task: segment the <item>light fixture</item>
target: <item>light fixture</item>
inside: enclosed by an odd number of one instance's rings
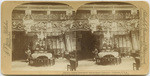
[[[48,35],[44,34],[44,31],[46,27],[45,28],[45,23],[41,22],[34,22],[34,20],[31,14],[31,10],[26,10],[25,13],[25,15],[23,19],[23,25],[26,27],[24,29],[27,35],[29,32],[37,31],[35,32],[39,32],[41,33],[36,33],[37,37],[42,40],[45,38],[46,38],[46,36]],[[32,26],[32,30],[31,28]]]
[[[100,23],[99,20],[97,16],[97,11],[94,7],[94,5],[92,11],[91,9],[91,14],[89,18],[88,19],[90,25],[91,25],[90,29],[92,30],[92,33],[97,30],[97,25],[101,24]]]
[[[25,29],[26,33],[31,32],[31,26],[35,25],[34,24],[34,20],[31,14],[27,13],[26,13],[23,19],[23,25],[25,25],[24,31]]]

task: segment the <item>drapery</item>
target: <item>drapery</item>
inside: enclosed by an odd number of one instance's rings
[[[67,44],[65,44],[67,48],[65,49],[69,52],[70,52],[74,50],[76,50],[76,39],[74,34],[72,33],[74,32],[70,32],[69,34],[65,36],[66,41],[65,39],[66,43]]]
[[[54,38],[50,37],[52,38],[48,38],[47,46],[49,46],[49,49],[59,49],[64,50],[65,46],[64,48],[64,43],[61,39],[60,41],[60,37]]]
[[[139,44],[138,31],[133,31],[135,32],[131,32],[131,34],[119,35],[113,37],[115,37],[114,40],[114,44],[119,48],[120,48],[121,51],[135,53],[135,51],[139,50],[140,48],[139,47],[140,45]]]
[[[133,51],[134,53],[138,50],[140,50],[139,43],[139,37],[138,39],[139,35],[138,37],[138,31],[131,31],[131,38]]]
[[[70,37],[68,36],[66,36],[66,40],[67,50],[68,52],[72,51],[71,42]]]

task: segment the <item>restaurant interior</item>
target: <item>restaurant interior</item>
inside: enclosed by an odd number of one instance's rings
[[[70,6],[66,4],[58,3],[28,3],[20,5],[19,5],[15,8],[14,9],[12,13],[12,48],[13,46],[12,55],[12,59],[13,61],[22,60],[26,59],[25,50],[30,49],[32,54],[34,54],[43,51],[46,53],[51,53],[52,57],[59,58],[67,58],[67,54],[68,54],[75,51],[76,60],[77,58],[80,62],[80,60],[93,59],[95,55],[95,54],[92,52],[96,50],[101,54],[97,54],[102,56],[106,54],[105,52],[107,52],[115,57],[129,57],[133,55],[135,53],[140,52],[139,37],[139,10],[133,5],[127,3],[115,2],[97,2],[93,3],[88,3],[81,6],[76,10],[75,10]]]

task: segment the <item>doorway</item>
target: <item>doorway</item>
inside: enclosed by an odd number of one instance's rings
[[[77,55],[78,60],[88,59],[93,58],[94,54],[91,52],[94,50],[96,41],[95,40],[95,36],[90,32],[92,31],[77,31],[76,34],[77,41],[76,41]]]

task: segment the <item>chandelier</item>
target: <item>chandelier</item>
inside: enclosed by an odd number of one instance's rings
[[[92,10],[91,9],[91,14],[89,18],[88,19],[90,25],[91,25],[90,29],[92,30],[92,33],[97,30],[98,29],[96,29],[99,24],[100,24],[99,20],[97,16],[97,10],[94,9],[94,6]]]
[[[23,18],[23,25],[25,26],[24,29],[26,34],[28,34],[30,32],[36,31],[36,36],[37,34],[38,39],[43,40],[45,38],[46,38],[47,35],[44,33],[46,27],[44,26],[46,25],[41,22],[35,22],[31,14],[31,10],[26,10],[26,14]],[[39,34],[39,32],[40,32],[40,33]]]
[[[66,26],[68,26],[68,29],[65,28],[67,27],[62,27],[65,29],[61,30],[64,32],[72,28],[74,22],[73,15],[73,11],[70,9],[66,11],[66,20],[62,22],[64,23],[61,25]]]
[[[34,24],[34,20],[32,16],[33,15],[27,14],[26,14],[23,19],[23,25],[25,25],[24,31],[25,29],[26,34],[29,32],[31,32],[31,26],[35,25]]]

